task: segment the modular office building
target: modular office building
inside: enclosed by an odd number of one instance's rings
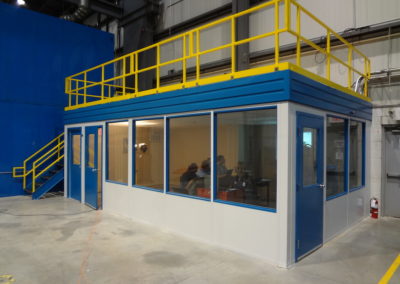
[[[282,267],[288,267],[368,215],[369,197],[368,156],[371,104],[366,92],[370,66],[368,58],[294,1],[273,0],[235,15],[230,16],[71,76],[66,79],[66,90],[70,102],[65,112],[65,195],[95,208],[110,211],[203,241],[262,258]],[[264,9],[270,11],[276,20],[272,30],[239,40],[234,32],[236,19]],[[259,39],[273,47],[271,58],[240,69],[236,60],[243,46],[248,47]],[[319,47],[302,34],[297,17],[308,15],[327,32],[327,46]],[[203,35],[208,29],[226,23],[232,28],[232,36],[227,44],[205,48],[202,42],[208,38]],[[211,54],[228,49],[228,70],[209,72],[203,70],[202,60]],[[308,68],[303,62],[310,51],[324,54],[325,60],[319,68]],[[344,59],[330,49],[333,38],[348,50]],[[284,42],[294,44],[294,56],[283,56],[281,49]],[[175,70],[175,79],[165,80],[168,75],[172,64]],[[144,62],[148,51],[156,58],[153,63]],[[336,69],[346,70],[337,74]]]

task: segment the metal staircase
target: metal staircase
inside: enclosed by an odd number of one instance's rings
[[[23,190],[32,195],[32,200],[40,199],[45,194],[54,188],[64,179],[64,165],[63,161],[64,157],[64,133],[62,133],[23,161],[23,166],[17,167],[13,167],[13,178],[23,178]]]

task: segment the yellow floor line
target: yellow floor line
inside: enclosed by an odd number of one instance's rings
[[[378,284],[385,284],[389,283],[389,282],[396,270],[400,265],[400,254],[399,254],[387,271],[383,277],[381,279]]]

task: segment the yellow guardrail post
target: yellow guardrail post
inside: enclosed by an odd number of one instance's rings
[[[121,71],[122,79],[122,95],[124,96],[126,93],[126,59],[125,56],[122,60],[122,73]]]
[[[327,28],[326,45],[327,56],[326,65],[326,76],[328,80],[330,80],[331,62],[331,43],[330,32]]]
[[[297,35],[296,52],[296,63],[300,68],[301,66],[301,10],[299,6],[297,6],[296,9],[296,31]]]
[[[160,49],[160,45],[157,45],[156,50],[156,88],[160,88],[160,61],[161,63],[160,55],[161,51]]]
[[[187,61],[186,63],[187,57],[187,34],[184,34],[182,42],[182,79],[183,86],[187,85],[186,84],[187,76]],[[157,88],[159,88],[160,87],[158,83]]]
[[[291,0],[285,0],[284,4],[285,6],[285,24],[286,30],[291,30]]]
[[[235,17],[232,17],[231,20],[231,72],[234,73],[236,72],[236,33],[236,26]]]
[[[274,11],[275,17],[274,15],[275,21],[275,68],[278,68],[279,62],[279,58],[280,54],[279,45],[279,1],[277,0],[275,0]]]
[[[196,84],[198,84],[200,79],[200,54],[199,56],[200,50],[200,33],[198,29],[196,31]]]
[[[136,51],[135,56],[135,61],[134,59],[135,63],[135,95],[136,97],[139,91],[138,80],[139,73],[138,72],[138,65],[139,67],[138,60],[138,54]]]

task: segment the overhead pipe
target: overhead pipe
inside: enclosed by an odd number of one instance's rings
[[[74,22],[79,22],[83,20],[88,16],[90,12],[89,5],[89,0],[80,0],[79,6],[72,14],[61,16],[62,19]]]
[[[389,74],[396,72],[400,72],[400,68],[392,68],[388,69],[384,69],[380,71],[371,72],[370,75],[370,79],[374,79],[385,78],[389,76],[391,75]],[[364,86],[365,79],[363,76],[359,76],[353,85],[354,85],[354,91],[358,93],[362,93],[362,90]],[[380,76],[378,75],[382,75],[385,74],[385,76]]]

